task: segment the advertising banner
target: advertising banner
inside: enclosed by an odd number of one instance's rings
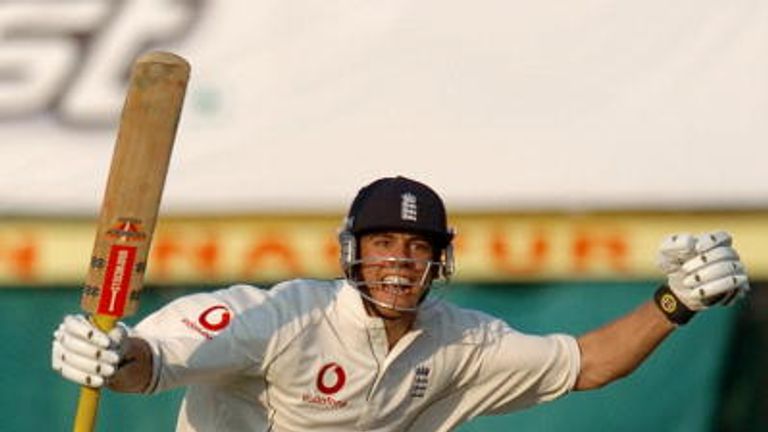
[[[0,10],[0,215],[90,215],[99,207],[130,64],[139,53],[155,49],[171,50],[192,63],[192,75],[164,199],[166,211],[176,213],[339,212],[361,186],[379,176],[401,174],[425,181],[444,194],[453,207],[468,211],[691,208],[764,208],[768,189],[768,121],[768,10],[761,1],[621,2],[439,1],[131,0],[4,0]]]
[[[731,233],[753,280],[768,278],[768,213],[732,213],[669,214],[653,213],[600,213],[575,215],[544,213],[503,215],[461,214],[451,219],[458,233],[454,243],[457,266],[456,280],[475,282],[570,280],[653,280],[662,278],[655,266],[656,250],[664,236],[680,232],[694,233],[724,229]],[[341,215],[291,216],[269,216],[202,218],[160,218],[147,265],[147,281],[152,285],[275,281],[295,277],[340,277],[339,250],[336,236],[341,222]],[[80,284],[90,262],[95,224],[84,219],[62,220],[0,220],[0,286],[33,286],[43,284]]]

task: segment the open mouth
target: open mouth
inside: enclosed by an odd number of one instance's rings
[[[410,292],[416,283],[409,278],[401,275],[390,275],[383,278],[380,282],[376,284],[376,288],[388,293],[395,294],[405,294]]]
[[[379,274],[371,274],[368,282],[362,281],[354,286],[358,289],[363,298],[369,302],[382,308],[405,312],[412,312],[418,309],[419,298],[422,294],[423,280],[412,277],[415,275],[406,273],[407,274],[390,274],[382,276]]]

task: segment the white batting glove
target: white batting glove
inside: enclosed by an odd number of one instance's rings
[[[686,233],[670,236],[663,241],[660,247],[658,257],[658,266],[668,276],[668,285],[660,288],[657,292],[655,298],[662,311],[676,324],[683,324],[689,320],[696,311],[705,309],[715,304],[729,304],[737,297],[749,291],[748,277],[737,252],[733,249],[731,236],[727,232],[718,231],[694,236]]]
[[[112,376],[117,369],[123,354],[121,349],[128,334],[128,327],[120,323],[108,333],[103,332],[82,315],[67,315],[55,332],[52,349],[52,368],[65,378],[78,384],[96,388],[103,386],[108,378]]]
[[[666,275],[671,275],[681,270],[683,264],[696,255],[696,236],[686,233],[678,233],[667,237],[663,240],[658,250],[657,265]]]

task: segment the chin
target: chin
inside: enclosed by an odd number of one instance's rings
[[[396,319],[401,317],[413,315],[416,311],[402,311],[374,304],[371,303],[372,308],[376,310],[376,314],[384,318]],[[401,307],[406,307],[406,305],[396,303],[396,306]],[[410,307],[414,307],[409,305],[408,305]]]

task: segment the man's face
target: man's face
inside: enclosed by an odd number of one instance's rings
[[[431,281],[431,267],[429,263],[434,259],[434,249],[430,242],[423,235],[397,232],[383,232],[364,235],[360,237],[360,257],[362,261],[360,273],[370,296],[380,304],[374,305],[380,316],[395,318],[404,313],[395,309],[411,309],[417,307],[420,299]]]

